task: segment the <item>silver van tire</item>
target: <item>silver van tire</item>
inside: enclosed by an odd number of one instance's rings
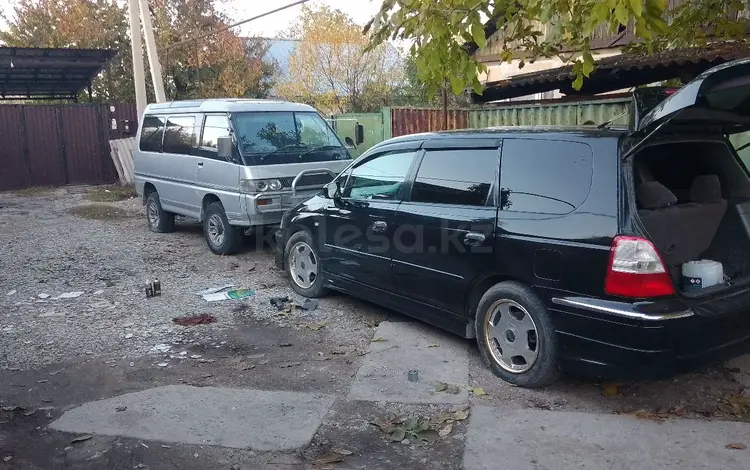
[[[478,346],[483,359],[496,375],[506,381],[515,385],[528,388],[540,388],[555,382],[560,375],[557,361],[558,349],[556,333],[544,303],[526,286],[518,282],[509,281],[496,284],[485,292],[477,306],[475,327]]]
[[[285,247],[285,270],[289,277],[292,288],[300,295],[310,298],[321,297],[327,293],[327,289],[323,287],[319,253],[311,235],[302,229],[290,236]]]
[[[229,255],[237,253],[242,248],[243,238],[243,233],[242,229],[230,225],[222,204],[219,202],[213,202],[207,206],[203,219],[203,223],[204,235],[208,245],[212,252],[219,255]]]
[[[168,233],[173,231],[175,227],[175,215],[164,210],[161,205],[158,193],[154,191],[148,195],[145,206],[148,225],[151,231],[157,233]]]

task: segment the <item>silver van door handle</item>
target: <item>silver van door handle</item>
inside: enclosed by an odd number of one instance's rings
[[[464,237],[463,241],[465,245],[472,246],[478,246],[482,244],[485,240],[485,235],[481,233],[473,232],[468,232]]]
[[[373,223],[372,228],[373,232],[376,233],[381,233],[386,231],[388,227],[387,223],[383,221],[377,221]]]

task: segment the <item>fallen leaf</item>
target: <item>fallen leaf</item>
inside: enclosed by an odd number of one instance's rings
[[[467,419],[470,413],[470,409],[464,409],[466,410],[461,410],[451,413],[452,420],[453,419],[458,421]]]
[[[380,337],[376,337],[378,338],[374,338],[369,342],[385,342],[386,340],[387,339]]]
[[[449,384],[445,391],[450,394],[456,394],[460,393],[460,389],[457,385]]]
[[[659,414],[652,411],[644,410],[640,410],[631,414],[638,419],[655,421],[656,422],[662,422],[666,419]]]
[[[393,442],[399,442],[405,439],[406,435],[405,430],[401,428],[396,428],[398,429],[393,430],[390,435],[390,440]]]
[[[323,323],[319,323],[303,325],[302,328],[307,328],[313,331],[318,331],[327,326],[327,322],[321,322]]]
[[[484,390],[484,389],[480,387],[475,387],[477,388],[470,388],[469,391],[475,396],[481,396],[488,395]]]
[[[424,441],[432,443],[436,441],[441,437],[437,431],[430,429],[426,429],[415,433],[416,437]]]
[[[328,464],[340,462],[344,461],[344,455],[334,452],[330,452],[315,459],[315,464]]]
[[[332,451],[333,452],[341,455],[348,456],[353,454],[353,452],[346,449],[340,448],[333,448]]]
[[[750,406],[750,395],[741,395],[743,396],[738,396],[729,398],[728,402],[733,406],[741,407],[746,406]]]
[[[5,456],[3,459],[4,462],[8,462],[12,460],[14,458],[11,456]]]
[[[447,437],[452,431],[453,427],[453,423],[449,423],[439,431],[439,435],[442,439],[443,438]]]
[[[434,344],[432,344],[427,347],[429,348],[436,348],[440,347],[440,345],[436,343]]]
[[[604,395],[604,396],[609,397],[614,396],[619,394],[619,384],[607,382],[601,384],[601,388]]]
[[[77,437],[72,440],[71,443],[72,444],[89,440],[93,438],[93,435],[84,435]]]
[[[743,450],[747,448],[748,447],[744,444],[740,443],[730,443],[725,446],[726,449],[741,450]]]
[[[115,411],[118,412],[126,411],[127,409],[127,407],[125,406],[119,406],[115,408]]]
[[[435,390],[439,392],[447,390],[448,384],[442,382],[438,382],[437,386],[436,384]]]

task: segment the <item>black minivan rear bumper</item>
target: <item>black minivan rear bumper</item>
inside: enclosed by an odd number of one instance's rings
[[[555,298],[549,310],[558,335],[561,365],[566,370],[587,375],[624,379],[659,379],[709,364],[729,359],[750,351],[750,307],[740,312],[713,317],[703,317],[681,308],[665,309],[665,305],[679,306],[675,303],[654,304],[615,302],[604,301],[606,305],[613,308],[613,312],[596,311],[585,304],[575,305],[586,298]],[[641,312],[650,305],[650,310],[655,310],[651,316],[627,316],[627,312]],[[588,298],[600,306],[602,301]]]

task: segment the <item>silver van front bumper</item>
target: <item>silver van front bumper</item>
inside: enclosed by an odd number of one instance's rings
[[[337,174],[327,169],[309,169],[299,173],[294,179],[289,190],[273,192],[267,192],[244,195],[244,203],[249,221],[249,225],[253,226],[258,225],[275,225],[280,224],[284,212],[292,208],[316,194],[322,189],[319,187],[297,187],[302,176],[320,174],[330,174],[333,180]]]

